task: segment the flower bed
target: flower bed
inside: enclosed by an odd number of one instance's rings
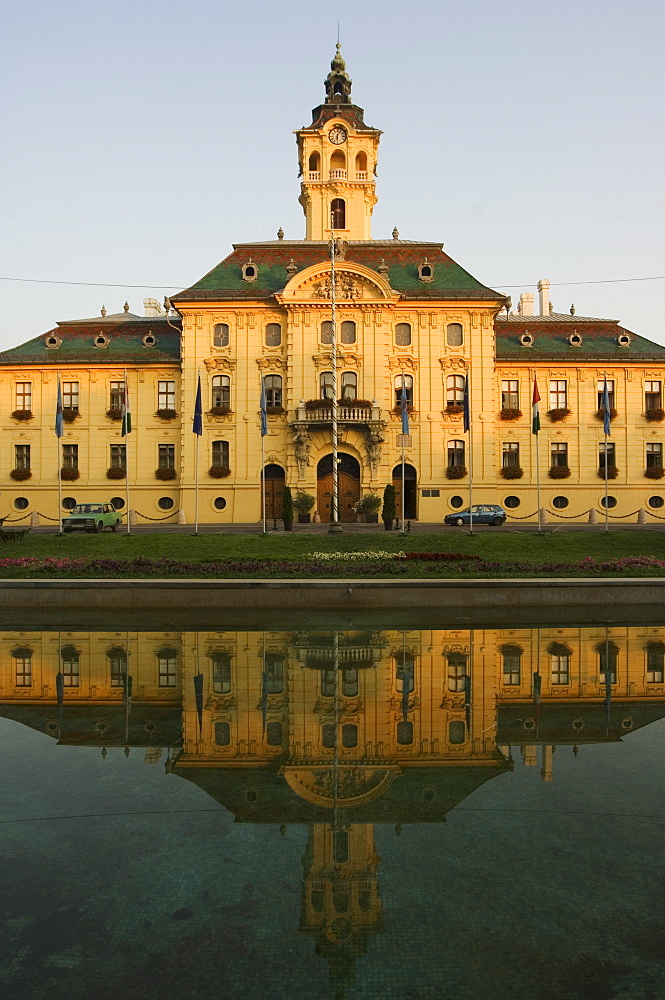
[[[521,479],[523,476],[523,469],[518,466],[505,466],[500,469],[500,474],[504,479],[509,480]]]
[[[221,478],[228,477],[231,472],[230,468],[227,466],[214,465],[209,468],[208,475],[212,478]]]
[[[168,481],[173,480],[177,478],[177,473],[175,469],[169,468],[158,468],[155,472],[156,479],[163,481]]]
[[[662,422],[665,418],[665,410],[658,408],[646,410],[644,415],[646,420],[652,422]]]
[[[15,468],[10,471],[10,476],[13,480],[18,481],[24,481],[31,478],[32,474],[30,468]]]
[[[570,415],[571,411],[568,407],[561,408],[554,408],[547,411],[547,415],[551,422],[559,422],[563,420]]]
[[[446,478],[453,480],[463,479],[467,474],[467,470],[466,466],[448,466],[445,471]]]
[[[33,414],[31,409],[20,409],[12,412],[11,417],[18,421],[28,421],[33,418]]]
[[[499,416],[501,420],[506,421],[513,421],[518,419],[522,417],[522,413],[521,409],[517,408],[504,408],[499,411]]]
[[[177,410],[168,408],[164,408],[162,409],[158,409],[155,414],[159,418],[165,420],[174,420],[177,416]]]
[[[121,480],[126,478],[126,469],[123,467],[111,467],[107,469],[106,477],[110,480]]]

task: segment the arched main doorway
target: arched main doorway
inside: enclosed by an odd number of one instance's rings
[[[354,504],[360,499],[360,466],[357,460],[348,454],[338,453],[338,462],[339,520],[343,522],[351,522],[356,520],[356,515],[353,509]],[[322,521],[329,521],[332,515],[333,457],[330,453],[318,462],[317,469],[317,509]]]
[[[264,482],[265,510],[267,519],[281,518],[282,513],[282,508],[283,490],[285,483],[285,472],[283,468],[275,464],[266,464],[263,476]]]
[[[404,513],[405,519],[417,519],[417,474],[415,468],[411,465],[405,463],[404,470],[404,483],[405,487],[404,500]],[[393,468],[393,483],[396,495],[396,503],[397,517],[401,519],[402,503],[402,466],[401,463]]]

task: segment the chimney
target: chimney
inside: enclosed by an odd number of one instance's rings
[[[549,292],[550,286],[550,281],[547,279],[541,279],[538,283],[539,300],[540,316],[549,316],[550,314]]]
[[[519,314],[523,316],[533,316],[534,293],[526,292],[520,295],[519,308]]]
[[[157,317],[162,314],[162,310],[159,301],[154,298],[145,298],[143,301],[145,317]]]

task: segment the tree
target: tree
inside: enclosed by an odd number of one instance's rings
[[[385,530],[392,530],[393,525],[396,515],[396,498],[395,489],[392,484],[388,484],[384,489],[383,500],[382,519],[384,523]]]
[[[285,531],[291,531],[293,527],[294,508],[292,495],[290,487],[285,485],[283,489],[282,502],[282,518]]]

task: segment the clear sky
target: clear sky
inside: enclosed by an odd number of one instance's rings
[[[233,241],[272,239],[281,225],[289,239],[304,237],[293,129],[308,124],[310,109],[321,102],[339,20],[344,54],[353,83],[353,100],[366,109],[366,123],[383,130],[372,236],[386,239],[396,224],[403,239],[443,240],[448,253],[484,282],[517,297],[548,276],[556,310],[620,318],[628,328],[665,344],[664,280],[572,285],[568,283],[665,275],[663,88],[665,7],[654,0],[557,0],[421,0],[417,3],[338,0],[335,4],[223,0],[114,0],[113,4],[7,0],[0,28],[3,154],[0,158],[0,276],[119,284],[116,288],[0,281],[3,299],[0,350],[44,332],[59,320],[120,311],[126,298],[139,314],[144,296],[159,297],[189,285],[229,253]]]

